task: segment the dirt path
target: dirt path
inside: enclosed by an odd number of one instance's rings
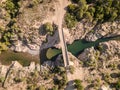
[[[60,43],[62,50],[62,51],[64,62],[65,67],[69,65],[68,54],[67,53],[67,49],[66,42],[65,42],[63,30],[62,25],[63,20],[66,10],[65,12],[65,8],[68,4],[68,1],[66,0],[59,0],[59,4],[60,3],[58,10],[57,11],[56,19],[57,18],[56,22],[58,25],[58,29],[59,33]]]

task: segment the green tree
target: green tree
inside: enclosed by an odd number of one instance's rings
[[[84,11],[81,9],[77,11],[76,16],[76,17],[78,21],[83,18]]]
[[[95,8],[94,7],[90,7],[89,6],[88,11],[92,16],[94,16],[95,10]]]
[[[86,0],[80,0],[78,3],[80,7],[80,9],[84,9],[83,10],[87,8],[87,4]]]
[[[91,22],[93,19],[93,18],[89,12],[85,12],[84,17],[85,18],[90,20]]]
[[[67,13],[65,17],[65,21],[68,28],[71,28],[75,26],[76,25],[77,21],[75,17],[76,16],[70,15],[72,14]]]
[[[12,18],[16,17],[16,16],[19,11],[20,6],[19,1],[21,0],[7,0],[5,4],[6,4],[5,9],[7,10],[11,17]]]
[[[119,90],[120,88],[120,82],[119,80],[116,84],[116,89]]]
[[[110,15],[109,21],[114,21],[117,17],[118,16],[116,11],[114,9],[114,13],[113,11]]]
[[[79,7],[74,4],[69,4],[71,5],[68,5],[67,9],[69,13],[73,13],[74,14],[76,10],[76,9]]]
[[[77,79],[75,81],[74,79],[75,85],[75,86],[77,89],[78,90],[84,90],[84,89],[81,83],[81,80]]]
[[[46,32],[47,32],[52,35],[54,31],[54,29],[51,23],[50,22],[46,22],[48,23],[43,24],[43,28],[45,31]]]

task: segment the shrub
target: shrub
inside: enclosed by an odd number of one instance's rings
[[[44,86],[40,86],[38,90],[46,90]]]
[[[70,73],[73,74],[75,70],[76,69],[72,66],[69,66]]]
[[[80,9],[86,10],[87,6],[87,4],[86,0],[81,0],[78,2]]]
[[[0,82],[3,83],[5,79],[4,77],[0,77]]]
[[[91,22],[93,19],[93,18],[89,12],[85,12],[84,17],[85,18],[90,20]]]
[[[6,43],[1,43],[0,41],[0,51],[4,51],[8,49],[6,45],[4,44]]]
[[[91,15],[92,16],[94,16],[95,10],[95,8],[94,7],[90,7],[89,6],[88,11]]]
[[[76,25],[77,21],[75,17],[72,15],[68,13],[65,15],[65,21],[68,28],[72,28]]]
[[[75,12],[78,7],[78,6],[74,4],[70,4],[69,6],[68,4],[67,11],[70,13],[75,14]]]
[[[117,17],[117,15],[118,17],[117,12],[114,11],[114,12],[109,15],[111,15],[109,19],[109,21],[114,21]]]
[[[77,11],[76,16],[77,20],[81,20],[83,17],[84,11],[81,9]]]
[[[76,79],[75,81],[74,79],[75,85],[75,86],[77,89],[78,90],[84,90],[84,89],[81,83],[81,80]]]
[[[46,31],[44,32],[48,32],[49,34],[53,34],[54,29],[51,23],[48,22],[43,25],[43,29]]]
[[[58,85],[56,85],[51,89],[54,90],[59,90],[58,87]]]
[[[19,1],[21,0],[7,0],[6,2],[6,6],[5,7],[9,14],[10,14],[11,18],[17,17],[16,16],[19,10],[20,6],[19,5]]]
[[[75,20],[80,21],[80,20],[85,18],[89,20],[91,23],[93,20],[93,24],[94,22],[101,23],[108,21],[113,21],[120,18],[120,1],[116,0],[72,0],[74,3],[69,5],[68,7],[68,11],[69,15],[68,13],[65,18],[66,24],[69,27],[67,28],[72,27],[74,27],[76,23],[74,23]],[[77,4],[74,4],[75,2]]]
[[[120,82],[119,80],[116,84],[116,86],[115,86],[117,90],[119,90],[120,88]]]

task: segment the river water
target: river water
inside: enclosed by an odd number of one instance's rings
[[[116,37],[111,37],[101,38],[93,42],[89,42],[83,39],[81,40],[75,40],[72,44],[68,44],[67,47],[68,51],[72,53],[73,55],[77,57],[83,50],[84,52],[84,49],[92,47],[96,47],[100,44],[98,43],[105,42],[111,40],[113,40],[119,37],[120,37],[120,36],[114,36]],[[49,59],[51,59],[57,55],[62,53],[60,49],[53,48],[49,48],[46,53],[46,57]]]

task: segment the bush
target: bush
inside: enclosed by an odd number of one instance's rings
[[[75,70],[76,69],[72,66],[69,66],[70,73],[73,74]]]
[[[16,17],[20,7],[19,5],[19,1],[21,0],[7,0],[6,2],[6,6],[5,7],[9,14],[10,14],[11,18],[12,18]]]
[[[17,77],[15,77],[14,80],[17,84],[18,83],[22,82],[22,79]]]
[[[70,13],[75,14],[75,12],[78,7],[78,6],[74,4],[70,4],[69,6],[68,4],[67,11]]]
[[[3,83],[5,79],[5,77],[0,77],[0,83]]]
[[[40,86],[38,90],[46,90],[44,86]]]
[[[90,7],[89,6],[88,11],[91,15],[93,17],[95,12],[95,8],[94,7]]]
[[[84,90],[83,86],[82,85],[80,80],[76,79],[75,81],[74,79],[75,85],[75,86],[77,89],[78,90]]]
[[[76,17],[78,21],[82,19],[83,17],[84,11],[81,9],[77,11],[76,16]]]
[[[77,21],[75,17],[72,15],[68,13],[65,15],[65,21],[68,28],[72,28],[76,25]]]
[[[58,85],[56,85],[51,89],[54,90],[59,90],[58,87]]]
[[[43,29],[46,31],[44,32],[48,32],[49,34],[53,34],[54,29],[51,23],[48,22],[43,25]]]
[[[94,20],[93,19],[93,18],[89,12],[85,12],[84,17],[85,18],[89,20],[90,21]]]
[[[85,18],[89,20],[90,22],[94,21],[92,22],[102,23],[108,21],[113,21],[120,18],[120,1],[116,0],[72,0],[74,3],[69,5],[68,7],[68,11],[66,16],[65,18],[66,24],[68,28],[74,27],[76,23],[75,22],[74,24],[75,20],[80,21],[80,20]],[[75,2],[77,4],[74,4]]]
[[[1,43],[0,41],[0,52],[3,51],[7,50],[8,49],[6,45],[4,44],[6,43]]]
[[[120,82],[119,80],[116,84],[116,89],[119,90],[120,88]]]
[[[78,2],[80,9],[86,10],[87,4],[86,0],[81,0]]]

